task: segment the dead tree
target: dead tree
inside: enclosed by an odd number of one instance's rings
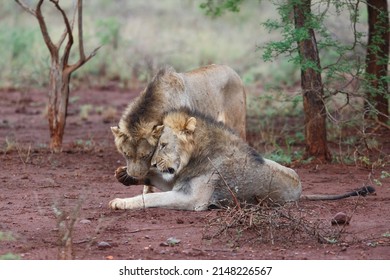
[[[69,96],[69,86],[71,74],[96,55],[99,47],[94,50],[90,55],[86,56],[84,51],[83,38],[82,11],[82,0],[77,0],[73,13],[73,17],[70,22],[64,10],[60,5],[58,0],[50,0],[61,15],[65,25],[65,29],[57,43],[53,43],[48,31],[47,25],[44,17],[42,13],[42,7],[44,0],[39,0],[35,8],[30,7],[22,1],[15,0],[22,8],[34,16],[38,21],[43,38],[46,45],[50,52],[51,60],[48,100],[48,118],[50,133],[50,147],[53,152],[60,152],[62,149],[62,144],[66,121]],[[74,37],[72,33],[77,14],[78,39],[79,49],[79,60],[73,64],[69,64],[70,53],[74,42]],[[64,41],[66,44],[61,55],[60,51]]]

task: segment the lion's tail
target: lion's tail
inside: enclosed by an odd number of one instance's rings
[[[309,195],[301,195],[300,200],[310,200],[314,201],[319,200],[338,200],[354,196],[364,196],[375,193],[375,188],[371,186],[364,186],[364,187],[357,189],[353,191],[342,194],[328,195],[315,194]]]

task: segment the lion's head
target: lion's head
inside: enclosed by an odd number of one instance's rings
[[[162,130],[155,152],[151,161],[152,166],[157,169],[163,174],[165,179],[169,180],[174,178],[175,174],[179,173],[183,167],[187,165],[194,147],[193,134],[196,127],[196,118],[182,113],[184,112],[176,112],[174,113],[170,113],[164,120],[163,125],[158,127],[158,131]]]
[[[127,174],[134,179],[145,179],[150,167],[150,162],[162,129],[161,125],[161,121],[164,111],[172,105],[167,97],[172,96],[179,96],[184,90],[184,85],[182,79],[176,74],[172,68],[164,68],[159,71],[148,85],[133,102],[129,104],[122,116],[117,127],[110,127],[115,137],[115,143],[118,150],[126,158],[127,166]],[[176,103],[177,98],[173,99]]]
[[[119,126],[111,127],[113,133],[115,138],[115,144],[119,152],[125,157],[127,164],[127,174],[135,179],[143,179],[147,174],[150,167],[152,156],[158,141],[158,139],[161,133],[162,127],[153,122],[147,123],[141,122],[132,128],[130,133],[120,122]]]

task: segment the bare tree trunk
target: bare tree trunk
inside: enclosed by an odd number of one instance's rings
[[[387,0],[367,0],[368,18],[369,32],[366,59],[366,75],[369,84],[367,88],[366,95],[367,101],[365,105],[365,112],[366,116],[375,116],[379,121],[384,123],[389,120],[389,98],[388,83],[386,79],[388,75],[389,51],[390,30]],[[372,106],[374,107],[376,112],[373,114]]]
[[[48,116],[49,129],[50,131],[50,147],[52,151],[57,152],[61,151],[63,139],[66,123],[68,102],[69,98],[69,90],[70,74],[64,71],[59,63],[54,60],[51,65],[49,88]]]
[[[61,146],[62,141],[62,137],[56,134],[57,129],[58,125],[57,111],[58,113],[57,106],[57,97],[60,96],[61,90],[61,86],[62,82],[61,73],[62,72],[58,64],[58,61],[52,61],[50,70],[49,95],[48,93],[49,101],[47,105],[48,120],[50,135],[50,148],[54,151],[58,152],[58,150]]]
[[[325,105],[323,101],[323,87],[320,68],[320,61],[314,31],[312,28],[307,28],[307,20],[311,13],[311,0],[303,0],[299,3],[294,4],[294,17],[296,29],[307,29],[309,38],[298,42],[298,48],[301,59],[301,85],[303,93],[303,102],[305,117],[305,123],[306,157],[314,157],[319,160],[324,161],[328,161],[332,158],[327,145],[326,124],[326,116]],[[314,63],[315,66],[308,66],[308,63]]]
[[[70,22],[68,17],[59,4],[59,1],[49,0],[56,8],[62,16],[65,25],[65,29],[59,41],[55,44],[52,41],[48,32],[46,22],[42,14],[42,9],[43,0],[39,0],[35,9],[33,9],[20,0],[15,0],[18,4],[28,12],[37,18],[43,37],[45,43],[50,52],[51,58],[50,79],[49,86],[48,119],[50,132],[50,147],[53,152],[60,152],[62,149],[62,144],[66,121],[69,96],[69,86],[71,74],[94,56],[100,47],[95,49],[89,56],[85,56],[83,41],[82,14],[82,0],[78,0],[73,14],[73,18]],[[77,13],[79,53],[79,60],[75,63],[71,65],[68,64],[70,53],[74,40],[72,32]],[[66,38],[66,45],[63,49],[63,53],[61,57],[59,53],[63,44]]]

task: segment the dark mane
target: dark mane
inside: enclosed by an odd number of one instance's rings
[[[153,78],[144,91],[140,93],[139,97],[131,104],[126,112],[122,117],[122,121],[126,123],[127,128],[129,129],[142,122],[146,122],[155,121],[163,116],[160,114],[161,108],[164,104],[163,95],[158,94],[161,89],[162,78],[172,70],[172,68],[164,67],[158,71],[158,72]]]

